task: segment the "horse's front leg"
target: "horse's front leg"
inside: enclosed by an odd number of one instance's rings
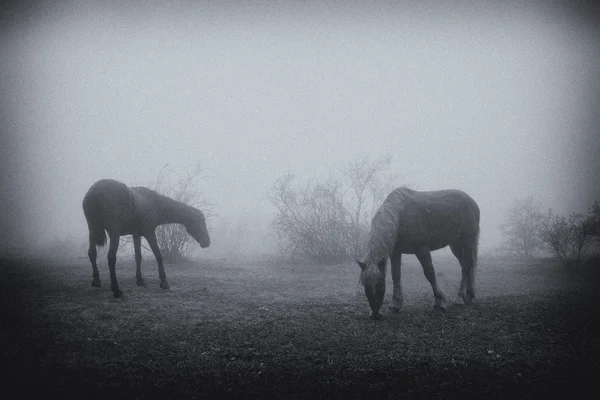
[[[401,253],[398,251],[391,256],[391,271],[393,286],[392,306],[389,308],[393,312],[398,312],[402,309],[403,305],[403,299],[401,283]]]
[[[141,235],[133,235],[133,240],[135,256],[136,268],[136,282],[138,286],[145,286],[145,282],[142,275],[141,270],[141,262],[142,258],[141,251]]]
[[[435,299],[434,307],[445,309],[446,307],[446,297],[438,286],[432,261],[431,256],[429,249],[425,247],[422,247],[417,250],[416,255],[421,264],[423,268],[424,273],[427,279],[430,283],[432,287]]]
[[[119,233],[110,235],[110,245],[107,258],[108,258],[108,263],[110,275],[111,283],[111,289],[115,298],[121,297],[123,293],[119,288],[116,276],[116,272],[115,268],[116,264],[116,254],[118,249],[119,239]]]
[[[155,256],[158,265],[158,269],[160,282],[160,287],[163,289],[169,289],[169,285],[166,279],[166,275],[164,269],[162,256],[159,248],[157,242],[155,231],[153,231],[145,235],[147,241],[149,245]]]

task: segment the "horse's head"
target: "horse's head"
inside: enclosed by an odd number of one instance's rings
[[[194,209],[191,219],[186,225],[186,229],[189,234],[199,243],[202,248],[206,248],[210,246],[210,239],[206,224],[204,214],[200,210]]]
[[[372,311],[370,318],[375,320],[379,320],[384,317],[379,311],[383,302],[383,300],[386,288],[385,280],[386,274],[386,257],[374,262],[373,261],[365,262],[357,261],[361,269],[360,280],[364,287],[366,296]]]

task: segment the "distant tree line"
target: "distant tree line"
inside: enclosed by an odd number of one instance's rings
[[[366,158],[354,160],[339,168],[328,178],[302,183],[296,182],[294,174],[288,173],[281,176],[270,189],[269,198],[277,210],[271,224],[283,255],[292,259],[300,259],[320,263],[338,263],[361,257],[366,247],[371,221],[374,213],[394,187],[395,176],[387,172],[391,160],[390,155],[374,159]],[[532,197],[516,200],[506,214],[505,222],[501,227],[504,238],[501,250],[519,257],[530,258],[542,251],[551,252],[567,265],[579,266],[584,258],[595,253],[600,255],[600,203],[595,201],[586,214],[572,213],[568,216],[556,215],[550,208],[547,213],[542,213]],[[206,177],[202,168],[198,165],[182,178],[175,181],[171,179],[171,171],[167,164],[156,176],[152,188],[165,195],[201,209],[207,217],[213,216],[212,207],[199,188],[199,181]],[[166,262],[175,263],[188,259],[193,249],[193,240],[181,225],[169,224],[158,227],[156,232],[159,246]],[[131,245],[131,239],[125,236],[121,241],[121,250]]]
[[[579,266],[584,258],[600,251],[600,203],[596,200],[585,215],[578,213],[571,213],[568,217],[554,214],[551,208],[547,213],[542,213],[531,196],[525,199],[516,200],[513,206],[508,210],[505,223],[501,228],[505,238],[503,249],[513,254],[527,258],[531,257],[540,250],[548,250],[556,256],[566,265]]]

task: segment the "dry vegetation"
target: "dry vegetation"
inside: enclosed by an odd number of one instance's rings
[[[477,304],[468,308],[456,303],[444,312],[432,311],[432,292],[414,256],[405,256],[402,280],[405,293],[405,308],[399,316],[388,315],[380,322],[368,320],[368,304],[358,284],[358,267],[354,263],[326,267],[291,265],[271,260],[256,261],[204,260],[166,267],[171,290],[159,290],[156,263],[148,260],[142,265],[148,287],[136,287],[134,263],[118,260],[117,271],[124,299],[112,298],[105,259],[100,266],[103,288],[91,288],[91,269],[86,257],[67,261],[31,260],[2,260],[0,266],[2,293],[2,368],[5,372],[4,394],[19,393],[15,397],[59,395],[63,398],[307,398],[329,398],[494,397],[506,395],[540,398],[584,385],[592,387],[597,379],[600,333],[597,280],[567,274],[546,261],[529,265],[482,259],[477,275]],[[454,295],[460,276],[457,261],[439,252],[432,255],[445,292]],[[386,303],[392,293],[389,278]]]

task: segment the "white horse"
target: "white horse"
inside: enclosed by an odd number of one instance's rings
[[[445,297],[437,284],[430,252],[449,246],[459,262],[462,269],[462,278],[458,294],[466,304],[470,304],[475,296],[474,279],[478,248],[480,213],[478,205],[469,195],[459,190],[417,191],[401,186],[390,193],[374,215],[371,226],[367,252],[361,261],[357,261],[361,270],[360,281],[363,285],[372,312],[371,319],[381,319],[380,310],[385,292],[386,260],[390,258],[393,286],[392,311],[399,312],[403,302],[400,281],[401,254],[415,254],[422,266],[425,275],[432,287],[435,300],[435,306],[445,308]]]

